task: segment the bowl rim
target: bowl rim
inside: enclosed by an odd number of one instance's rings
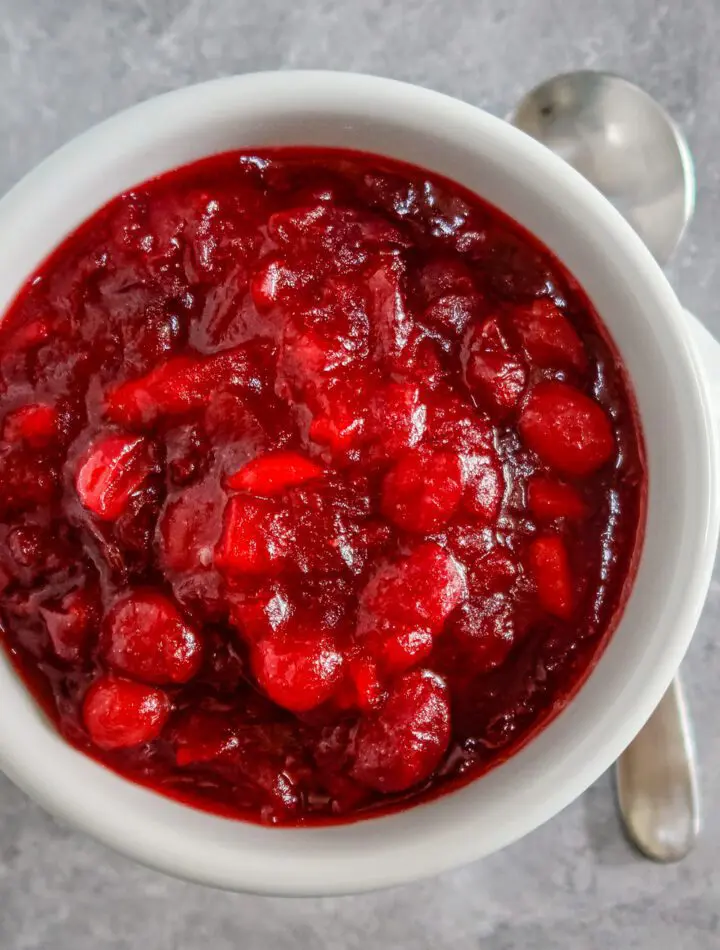
[[[673,350],[676,376],[669,385],[683,402],[688,427],[687,440],[699,453],[686,477],[694,497],[688,501],[687,557],[677,564],[677,586],[685,593],[666,605],[671,629],[662,646],[653,642],[653,671],[630,670],[614,703],[566,750],[562,761],[540,776],[529,765],[517,772],[542,794],[533,802],[521,788],[516,794],[518,809],[500,825],[474,838],[466,792],[479,782],[406,811],[353,824],[319,828],[279,829],[242,824],[242,845],[231,846],[228,820],[193,811],[122,779],[47,733],[48,725],[2,655],[0,659],[0,694],[12,698],[14,715],[0,717],[0,765],[10,778],[50,811],[139,862],[189,880],[235,890],[288,895],[339,894],[373,889],[425,877],[477,859],[513,842],[565,807],[608,768],[649,716],[669,684],[690,641],[710,582],[720,517],[716,487],[717,449],[705,383],[691,347],[680,304],[659,268],[632,229],[593,187],[552,153],[502,120],[458,100],[406,83],[359,74],[314,71],[256,73],[214,80],[169,92],[126,109],[75,138],[36,167],[0,201],[0,223],[13,219],[18,243],[33,241],[33,217],[22,212],[48,199],[58,180],[74,181],[93,155],[100,168],[122,141],[175,135],[204,110],[237,113],[249,99],[274,103],[333,103],[357,116],[415,117],[438,137],[472,133],[536,174],[536,186],[560,194],[613,244],[639,286],[657,305],[657,330],[666,354]],[[395,853],[360,853],[352,847],[369,823],[390,830],[401,845]],[[27,739],[32,734],[64,768],[54,771]],[[283,850],[268,856],[270,836],[283,836]],[[15,281],[18,288],[27,275],[7,275],[0,264],[0,282]],[[123,821],[107,806],[113,796],[123,805]],[[531,745],[547,737],[562,713]],[[76,222],[66,215],[68,232],[87,215],[83,213]]]

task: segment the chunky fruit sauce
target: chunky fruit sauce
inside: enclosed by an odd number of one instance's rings
[[[550,252],[500,212],[448,180],[380,157],[340,151],[287,149],[220,156],[169,173],[113,200],[69,237],[26,285],[0,325],[0,593],[3,641],[21,675],[68,741],[125,776],[204,809],[271,824],[347,820],[416,802],[470,780],[510,755],[563,707],[592,667],[623,606],[643,528],[645,485],[640,431],[624,371],[587,298]]]

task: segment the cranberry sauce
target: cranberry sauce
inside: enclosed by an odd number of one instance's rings
[[[118,772],[168,795],[222,814],[263,822],[343,821],[412,803],[468,781],[512,754],[567,703],[597,658],[623,607],[643,529],[645,487],[641,435],[624,371],[586,296],[550,253],[509,218],[457,185],[417,168],[370,155],[330,150],[286,149],[218,156],[170,173],[110,202],[66,240],[24,288],[0,325],[0,597],[3,642],[22,678],[70,743]]]

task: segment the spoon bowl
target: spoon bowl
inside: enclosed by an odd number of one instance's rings
[[[511,123],[543,144],[570,164],[597,187],[617,208],[633,227],[661,264],[666,263],[682,237],[694,209],[696,185],[692,158],[683,134],[663,107],[635,84],[607,72],[579,71],[554,77],[536,87],[523,98],[508,119]]]

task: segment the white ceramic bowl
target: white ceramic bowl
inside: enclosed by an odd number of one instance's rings
[[[378,78],[344,74],[294,72],[228,78],[177,91],[127,110],[79,137],[42,163],[0,202],[0,232],[7,236],[0,259],[0,313],[26,278],[67,233],[114,195],[160,172],[210,154],[231,149],[291,144],[354,147],[413,162],[456,180],[497,205],[544,241],[583,285],[618,345],[635,389],[646,440],[650,479],[646,538],[637,577],[621,623],[596,668],[568,708],[516,756],[481,779],[453,793],[401,813],[346,825],[311,829],[264,828],[195,811],[122,779],[65,744],[39,711],[3,655],[0,659],[0,765],[11,778],[51,811],[139,861],[181,877],[225,888],[275,894],[331,894],[359,891],[408,881],[480,858],[519,838],[561,810],[609,766],[640,728],[665,691],[689,643],[707,591],[717,540],[716,454],[705,385],[689,341],[687,320],[670,286],[644,246],[609,203],[558,158],[504,122],[466,104],[423,89]]]

